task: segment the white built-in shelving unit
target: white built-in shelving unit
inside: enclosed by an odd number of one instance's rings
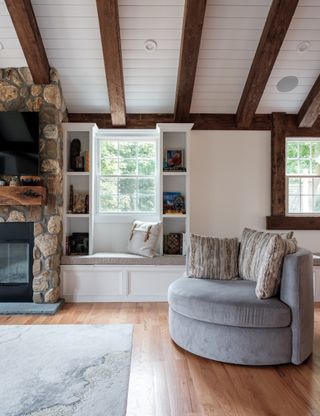
[[[64,123],[64,200],[63,216],[64,226],[64,256],[66,253],[66,249],[65,245],[66,237],[76,232],[87,232],[89,235],[89,254],[93,254],[95,250],[94,231],[97,226],[101,229],[101,224],[95,224],[95,200],[94,195],[95,183],[94,179],[95,175],[94,148],[98,129],[95,124],[87,123]],[[188,235],[189,231],[190,216],[189,189],[189,151],[190,131],[193,124],[185,124],[163,123],[157,125],[157,132],[159,143],[159,192],[157,214],[158,212],[158,220],[163,223],[163,230],[159,246],[159,254],[163,255],[163,235],[171,233],[182,233]],[[81,151],[89,150],[90,159],[90,172],[79,172],[71,170],[70,161],[70,148],[72,140],[76,138],[81,141]],[[75,192],[87,192],[89,196],[89,213],[76,214],[69,211],[70,189],[71,184]],[[168,213],[163,210],[163,192],[178,192],[183,196],[185,203],[185,213]],[[166,159],[167,150],[176,150],[174,149],[183,150],[185,171],[166,171],[164,167],[164,162]]]
[[[161,254],[165,254],[163,250],[163,235],[167,235],[171,233],[176,233],[189,234],[190,216],[190,196],[189,175],[190,171],[189,156],[190,130],[194,124],[188,124],[162,123],[157,125],[160,137],[160,219],[163,224],[163,234],[161,240]],[[163,198],[163,192],[179,192],[183,196],[185,203],[185,213],[164,213]],[[185,171],[166,171],[167,167],[165,165],[168,150],[183,150]]]
[[[107,247],[106,241],[111,239],[123,241],[121,247],[126,247],[131,224],[118,217],[99,221],[99,217],[95,211],[95,182],[96,170],[94,160],[95,144],[99,138],[99,133],[95,124],[77,123],[64,123],[64,210],[63,214],[64,228],[64,243],[67,236],[75,232],[89,232],[89,254],[95,253],[95,259],[102,252],[101,247]],[[79,264],[75,258],[66,257],[61,267],[61,283],[63,296],[68,301],[80,302],[119,301],[165,301],[167,297],[168,285],[182,275],[185,269],[183,257],[178,255],[174,257],[174,263],[168,256],[168,261],[160,265],[131,265],[127,262],[123,264]],[[159,193],[157,199],[157,209],[153,219],[140,217],[141,221],[163,221],[163,233],[189,233],[190,206],[189,201],[189,143],[192,124],[159,124],[156,131],[150,133],[157,136],[159,152],[158,164],[159,168],[157,176]],[[70,144],[75,137],[81,141],[82,150],[89,150],[90,156],[90,172],[73,172],[70,168]],[[88,214],[75,214],[68,211],[69,203],[70,185],[74,186],[74,191],[88,191],[90,201]],[[163,163],[168,149],[183,149],[184,156],[185,172],[168,172],[163,169]],[[185,205],[185,213],[163,213],[163,192],[179,192],[184,197]],[[159,244],[159,254],[163,254],[163,234]],[[104,246],[98,244],[99,239],[104,242]],[[161,260],[167,260],[163,256]]]
[[[64,254],[66,254],[66,237],[76,232],[89,233],[89,254],[92,254],[93,241],[92,226],[93,219],[92,216],[92,197],[93,187],[92,160],[94,137],[97,127],[94,123],[63,123],[64,135],[63,159],[64,185],[63,228],[63,246]],[[70,161],[70,149],[72,140],[78,138],[81,143],[81,152],[89,151],[89,172],[76,171],[72,171]],[[69,211],[70,191],[70,185],[73,185],[74,192],[86,192],[89,196],[89,213],[76,214]]]

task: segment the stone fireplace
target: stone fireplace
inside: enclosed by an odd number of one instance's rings
[[[60,259],[62,252],[62,209],[63,205],[62,162],[62,143],[63,139],[62,122],[66,121],[66,109],[62,95],[58,75],[55,69],[51,69],[50,76],[51,83],[47,85],[37,85],[33,83],[32,77],[28,68],[9,68],[0,70],[0,111],[34,111],[39,112],[40,133],[40,168],[42,183],[47,189],[47,195],[46,206],[0,206],[0,223],[21,222],[33,223],[34,246],[32,256],[32,272],[33,276],[32,289],[32,300],[36,303],[55,303],[60,297],[60,286],[59,277]],[[18,248],[22,254],[23,248]]]

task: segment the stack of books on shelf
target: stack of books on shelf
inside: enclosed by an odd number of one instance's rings
[[[183,233],[170,233],[168,234],[163,236],[163,253],[166,255],[185,255],[185,234]]]
[[[163,170],[163,172],[186,172],[186,168],[184,167],[164,167]]]

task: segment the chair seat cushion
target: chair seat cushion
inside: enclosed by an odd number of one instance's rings
[[[168,301],[171,308],[176,312],[187,317],[206,322],[217,324],[241,327],[267,328],[277,328],[289,326],[291,321],[291,313],[290,308],[276,297],[261,300],[256,297],[255,292],[256,282],[245,280],[208,280],[189,278],[184,277],[175,281],[170,285],[168,293]]]

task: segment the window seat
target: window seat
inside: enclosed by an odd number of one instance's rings
[[[96,253],[92,255],[78,256],[63,256],[61,260],[61,265],[139,265],[172,266],[176,266],[185,265],[186,260],[186,256],[172,255],[158,256],[153,258],[145,257],[133,254],[123,253],[104,252],[102,253]]]
[[[62,257],[61,271],[60,275],[61,281],[62,293],[67,302],[135,302],[166,301],[168,288],[171,283],[185,273],[185,256],[168,255],[149,258],[130,254],[105,252],[82,256],[66,256]]]
[[[79,256],[63,256],[61,264],[61,281],[62,293],[67,302],[138,302],[167,301],[168,286],[184,274],[186,258],[182,256],[169,255],[150,258],[124,253],[99,252],[93,255]],[[315,301],[320,301],[320,256],[318,252],[314,257],[314,275]]]

